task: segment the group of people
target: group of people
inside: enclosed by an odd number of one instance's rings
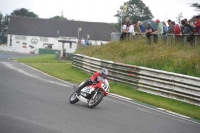
[[[144,27],[143,26],[141,21],[138,21],[138,24],[137,22],[133,22],[131,23],[129,19],[130,18],[126,18],[126,22],[124,23],[123,21],[121,25],[122,25],[122,33],[120,37],[120,40],[125,40],[126,38],[130,38],[130,37],[135,35],[137,33],[144,33],[145,31]]]
[[[155,22],[157,25],[157,29],[153,28],[153,27],[149,21],[144,29],[144,27],[141,21],[137,22],[139,23],[134,22],[131,24],[128,17],[127,19],[126,17],[126,22],[124,23],[122,23],[122,32],[120,38],[120,40],[124,40],[128,38],[128,39],[138,33],[140,33],[147,36],[149,39],[151,34],[153,34],[155,40],[157,37],[166,37],[168,33],[169,34],[175,34],[176,38],[180,38],[181,39],[184,35],[185,34],[200,34],[200,16],[195,16],[195,25],[191,25],[190,22],[186,19],[185,19],[181,21],[181,25],[177,24],[169,19],[167,22],[168,24],[168,28],[165,22],[160,22],[160,21],[158,18]],[[191,38],[189,41],[191,42],[192,45],[194,39]]]
[[[90,45],[88,40],[85,40],[83,37],[81,40],[79,38],[78,43],[79,44],[83,46],[87,46]],[[90,43],[91,43],[91,42],[90,41]]]

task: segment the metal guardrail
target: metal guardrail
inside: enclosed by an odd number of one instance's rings
[[[137,89],[141,91],[161,96],[193,104],[200,106],[200,78],[198,78],[190,76],[168,72],[137,66],[129,65],[120,63],[116,63],[111,61],[101,60],[99,59],[86,56],[77,54],[73,54],[73,67],[75,67],[82,70],[91,73],[95,73],[93,72],[98,71],[102,68],[107,68],[109,71],[109,79],[113,81],[119,82],[133,86]]]

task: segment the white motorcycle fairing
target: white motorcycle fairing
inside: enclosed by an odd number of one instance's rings
[[[79,95],[79,96],[77,95],[77,97],[79,99],[79,101],[81,101],[82,103],[84,103],[84,104],[88,104],[89,100],[87,98],[84,97],[83,96],[86,96],[87,94],[91,94],[95,90],[94,88],[89,86],[89,87],[87,86],[82,89],[82,88],[80,93],[81,95]],[[82,96],[82,95],[84,95]]]

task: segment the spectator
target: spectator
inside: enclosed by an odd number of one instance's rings
[[[126,37],[127,31],[127,27],[123,22],[122,25],[122,32],[120,38],[120,40],[124,40]]]
[[[138,25],[139,27],[141,32],[144,33],[145,31],[143,25],[144,24],[140,21],[138,21]]]
[[[196,34],[200,34],[200,16],[196,16],[195,19],[195,23],[196,21],[194,31]]]
[[[180,26],[173,21],[171,24],[173,27],[173,33],[176,34],[180,34],[181,33],[181,29]]]
[[[134,28],[134,32],[137,33],[141,33],[140,28],[135,21],[134,23],[133,21]]]
[[[191,29],[190,25],[185,22],[187,21],[183,20],[181,22],[182,26],[182,30],[180,34],[180,36],[182,36],[184,40],[184,34],[188,34],[193,33],[193,29]],[[193,37],[192,35],[193,39],[192,37],[191,41],[189,41],[192,46],[194,41],[194,35]]]
[[[169,34],[173,34],[173,26],[171,24],[172,21],[170,19],[167,21],[169,26],[168,27],[167,33]]]
[[[133,24],[129,26],[129,29],[127,35],[129,39],[134,35],[135,35],[134,28],[134,24]]]
[[[89,46],[89,42],[90,41],[86,40],[85,45],[88,46]]]
[[[173,28],[173,34],[175,34],[175,43],[181,42],[180,41],[180,36],[181,30],[180,26],[173,21],[172,23],[171,21],[171,24]]]
[[[161,34],[165,37],[166,37],[167,29],[166,23],[164,21],[162,22],[163,26],[163,34]]]
[[[127,27],[131,24],[129,18],[127,18],[125,19],[126,23],[125,24]]]
[[[151,34],[157,34],[159,38],[163,33],[163,24],[159,21],[161,20],[157,19],[156,22],[158,26],[157,27],[157,31],[155,31]]]
[[[83,37],[81,40],[81,44],[84,45],[85,45],[85,39]]]
[[[149,43],[151,43],[151,33],[155,32],[155,30],[152,26],[150,22],[147,23],[146,34],[147,38]],[[153,36],[154,44],[156,42],[157,36],[155,33]]]
[[[187,23],[185,24],[189,24],[187,18],[184,19],[184,21]]]

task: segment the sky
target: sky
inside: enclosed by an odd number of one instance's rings
[[[117,22],[117,18],[115,17],[114,16],[119,8],[123,3],[129,1],[127,0],[0,0],[0,11],[3,15],[8,14],[10,14],[13,10],[21,8],[25,8],[35,13],[41,18],[49,18],[57,15],[61,15],[61,11],[63,10],[63,15],[68,19],[81,20],[79,21],[101,22],[113,23]],[[142,0],[149,8],[154,16],[153,20],[158,19],[162,21],[166,21],[170,19],[175,21],[177,16],[182,12],[183,13],[183,17],[186,18],[190,19],[190,18],[198,13],[194,8],[190,7],[190,3],[200,3],[200,0]]]

